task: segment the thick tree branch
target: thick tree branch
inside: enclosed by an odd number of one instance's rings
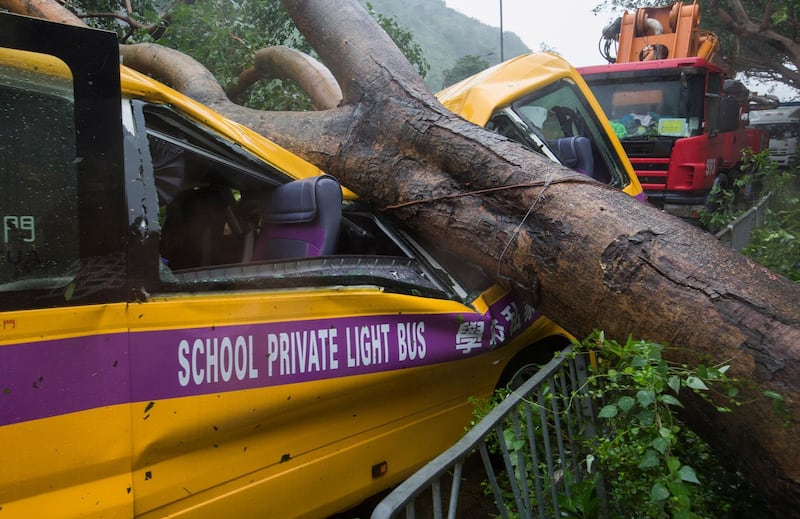
[[[717,17],[721,24],[733,33],[740,37],[763,42],[771,46],[785,55],[793,64],[800,64],[800,46],[794,40],[766,27],[762,27],[764,20],[760,23],[752,22],[740,0],[728,0],[731,7],[730,10],[723,9],[718,1],[714,1],[709,4],[710,11]]]
[[[225,90],[229,97],[234,100],[242,94],[257,81],[263,79],[288,79],[294,81],[310,98],[315,109],[322,110],[336,107],[342,99],[342,93],[336,80],[328,69],[310,56],[295,49],[283,46],[276,46],[257,51],[254,56],[254,66],[239,75],[237,83]]]
[[[131,45],[121,46],[120,51],[125,65],[142,72],[151,74],[190,97],[209,105],[217,105],[229,102],[222,87],[217,80],[206,67],[187,55],[173,49],[150,43],[143,43]]]
[[[431,101],[433,97],[413,67],[397,48],[389,36],[369,16],[365,24],[363,8],[352,2],[339,2],[336,9],[330,9],[326,3],[312,0],[281,0],[297,26],[320,56],[321,61],[328,67],[341,87],[345,102],[354,103],[373,92],[383,92],[387,89],[399,89],[412,93],[413,97],[427,96]],[[321,32],[308,26],[309,20],[327,19],[325,30]],[[352,27],[359,27],[357,35],[352,32]],[[359,70],[359,75],[352,74],[352,70]],[[366,48],[363,42],[370,42]]]
[[[86,26],[86,24],[77,16],[56,1],[48,0],[0,0],[0,8],[6,9],[11,12],[44,19],[75,26]]]

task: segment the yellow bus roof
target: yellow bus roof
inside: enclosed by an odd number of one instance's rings
[[[579,74],[566,60],[555,54],[541,52],[521,55],[489,68],[440,91],[436,96],[445,107],[479,126],[485,126],[492,114],[501,108],[509,105],[524,95],[537,90],[561,78],[568,77],[577,82],[580,78]]]

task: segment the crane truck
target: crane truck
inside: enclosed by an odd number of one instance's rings
[[[715,33],[700,29],[700,7],[697,3],[687,4],[677,2],[669,6],[641,8],[627,13],[604,29],[600,49],[608,64],[577,68],[601,105],[620,139],[650,202],[679,217],[694,219],[707,207],[713,186],[729,187],[739,171],[742,153],[748,147],[759,153],[764,141],[761,131],[747,125],[747,116],[751,100],[750,91],[740,82],[730,78],[722,66],[713,61],[719,46]]]

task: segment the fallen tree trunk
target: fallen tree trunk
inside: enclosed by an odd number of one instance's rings
[[[284,0],[284,5],[340,84],[344,101],[334,109],[302,113],[263,113],[236,105],[220,94],[221,89],[209,75],[193,75],[191,81],[173,81],[198,99],[267,136],[333,174],[357,193],[400,218],[420,235],[440,243],[497,276],[497,280],[519,292],[550,317],[580,337],[598,326],[610,337],[623,339],[630,335],[670,344],[669,359],[690,364],[731,364],[733,374],[747,381],[741,397],[746,404],[725,415],[713,411],[696,401],[692,426],[702,429],[712,444],[731,453],[743,470],[761,486],[779,514],[791,515],[800,505],[800,439],[797,415],[800,392],[800,287],[724,247],[710,235],[620,193],[556,165],[518,145],[461,120],[440,105],[399,51],[356,1]],[[762,393],[767,390],[784,395],[787,415],[776,415]],[[156,45],[125,53],[141,52],[139,66],[162,53]]]

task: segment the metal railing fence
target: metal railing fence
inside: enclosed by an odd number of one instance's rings
[[[770,205],[771,193],[767,193],[759,202],[716,233],[716,237],[723,243],[729,247],[739,251],[744,249],[749,246],[751,237],[753,231],[763,225],[765,219],[765,215]]]
[[[585,386],[587,368],[585,355],[571,355],[569,349],[555,357],[515,391],[511,392],[455,444],[402,483],[380,502],[371,515],[372,519],[386,519],[400,516],[404,512],[407,519],[416,519],[418,502],[423,502],[432,509],[421,512],[420,517],[444,518],[444,505],[447,501],[446,518],[457,518],[459,501],[465,482],[474,488],[478,484],[489,488],[500,517],[560,517],[560,495],[569,498],[571,485],[586,478],[580,444],[574,439],[591,437],[594,433],[592,404]],[[487,482],[464,481],[463,471],[466,459],[478,451]],[[461,516],[471,517],[472,511],[466,509]]]

